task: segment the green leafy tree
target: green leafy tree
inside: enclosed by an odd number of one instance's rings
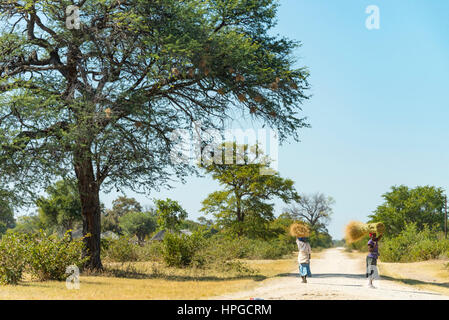
[[[132,212],[142,212],[142,207],[140,203],[134,198],[129,198],[122,196],[116,199],[112,202],[113,206],[111,210],[105,210],[102,219],[102,232],[109,231],[114,232],[118,234],[123,234],[123,231],[121,227],[119,222],[120,218]]]
[[[187,218],[188,214],[177,201],[167,198],[166,200],[158,199],[154,201],[156,209],[158,228],[160,230],[179,231],[184,220]]]
[[[432,186],[419,186],[415,188],[410,188],[401,184],[401,186],[392,186],[391,191],[381,195],[385,200],[383,204],[378,207],[370,217],[370,222],[384,222],[386,229],[385,234],[392,237],[399,235],[406,227],[409,223],[415,223],[418,231],[423,230],[426,225],[430,227],[439,226],[437,227],[442,228],[444,224],[444,216],[443,212],[445,204],[445,198],[444,191],[440,188]]]
[[[139,244],[143,244],[146,237],[156,230],[157,225],[155,217],[149,212],[129,212],[119,218],[119,224],[125,235],[130,236],[136,236],[138,240]]]
[[[234,143],[225,143],[223,148],[232,148],[233,160],[231,164],[227,164],[224,160],[220,163],[214,163],[204,166],[205,171],[209,174],[223,186],[224,190],[213,192],[202,202],[202,212],[213,215],[218,225],[230,232],[238,235],[257,236],[263,236],[267,229],[269,221],[274,220],[273,209],[273,204],[267,202],[277,197],[287,203],[299,198],[294,188],[292,180],[281,178],[276,171],[269,175],[260,174],[269,167],[269,160],[258,151],[257,147],[239,146]],[[241,158],[243,163],[237,164],[237,157]]]
[[[206,218],[207,217],[201,216],[197,218],[197,220],[201,226],[205,226],[205,227],[209,228],[213,227],[214,223],[214,221]]]
[[[14,211],[6,200],[0,200],[0,236],[6,232],[7,230],[15,227],[16,223],[14,216]]]
[[[47,0],[43,1],[9,0],[0,2],[0,160],[0,184],[21,194],[21,199],[30,198],[52,183],[56,177],[76,176],[82,208],[84,234],[91,234],[85,240],[89,258],[86,268],[102,269],[100,254],[101,213],[100,190],[109,191],[114,188],[148,192],[192,172],[193,168],[185,163],[171,162],[170,151],[177,142],[171,139],[176,129],[194,130],[192,124],[199,121],[213,129],[221,129],[223,122],[240,114],[257,120],[277,130],[281,140],[291,137],[297,140],[299,129],[308,126],[301,114],[303,101],[308,98],[308,69],[296,67],[292,55],[299,43],[273,35],[270,29],[274,26],[277,6],[275,0],[161,0],[157,1],[143,0]],[[69,4],[79,8],[79,28],[66,26],[73,19],[65,14]]]
[[[76,180],[74,179],[65,179],[57,182],[52,186],[49,187],[45,190],[49,197],[40,197],[35,201],[38,208],[39,217],[44,225],[49,229],[62,229],[63,233],[69,230],[74,229],[76,225],[82,221],[81,207],[81,203]],[[68,233],[71,238],[71,231]]]
[[[32,215],[26,216],[19,216],[17,219],[16,226],[12,229],[10,231],[14,232],[32,234],[39,232],[39,230],[44,229],[45,229],[45,226],[37,213]]]
[[[198,220],[199,222],[194,221],[187,219],[186,219],[181,222],[180,229],[184,229],[192,231],[195,231],[202,227],[209,227],[211,226],[207,224],[207,221],[204,225]]]

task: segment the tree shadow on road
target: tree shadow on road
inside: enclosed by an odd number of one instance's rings
[[[357,274],[351,274],[333,273],[325,273],[321,274],[312,274],[312,278],[331,278],[338,277],[347,278],[358,279],[362,279],[366,276],[365,275]],[[277,277],[299,277],[299,273],[282,273],[277,275],[275,276]]]
[[[93,276],[106,277],[111,277],[129,279],[157,279],[173,281],[218,281],[241,280],[253,280],[259,282],[265,280],[270,277],[259,274],[248,274],[226,275],[221,276],[209,275],[193,275],[171,274],[166,274],[162,272],[144,272],[138,271],[134,269],[128,269],[124,270],[116,268],[106,268],[103,272],[89,275]],[[82,274],[86,276],[87,274]]]
[[[388,276],[383,275],[382,277],[381,275],[381,280],[386,280],[399,282],[405,284],[414,286],[415,285],[429,285],[436,286],[444,288],[449,289],[449,282],[437,283],[439,282],[429,282],[415,279],[399,278]]]

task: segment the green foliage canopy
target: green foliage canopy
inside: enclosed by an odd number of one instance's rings
[[[40,197],[35,201],[38,208],[39,216],[43,224],[50,229],[55,229],[62,228],[64,232],[72,229],[75,227],[75,223],[82,221],[81,207],[81,203],[76,180],[71,179],[57,181],[53,186],[49,186],[46,190],[48,197]]]
[[[148,212],[129,212],[119,218],[119,224],[125,235],[130,236],[136,236],[140,244],[143,244],[145,237],[149,235],[156,230],[157,225],[155,217]]]
[[[155,199],[156,212],[157,218],[158,229],[160,230],[179,231],[183,221],[187,218],[188,214],[177,201],[168,198],[165,200],[159,199]]]
[[[407,224],[411,223],[415,223],[418,231],[423,230],[425,226],[433,227],[436,225],[441,229],[444,224],[444,217],[443,212],[445,204],[445,198],[444,191],[440,188],[432,186],[420,186],[412,188],[402,185],[392,187],[390,192],[385,193],[382,197],[386,201],[376,209],[370,217],[372,222],[383,222],[386,228],[385,235],[393,237],[398,235],[405,229]]]
[[[124,196],[120,196],[112,202],[112,209],[105,211],[102,217],[102,225],[101,227],[103,232],[107,231],[111,231],[117,234],[123,234],[123,230],[120,225],[119,219],[129,213],[134,212],[142,212],[142,207],[140,203],[134,198],[128,198]]]

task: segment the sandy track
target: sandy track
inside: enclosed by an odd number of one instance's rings
[[[366,300],[432,300],[449,299],[449,296],[422,290],[410,286],[404,285],[391,281],[381,279],[374,282],[376,289],[371,289],[366,287],[367,281],[365,277],[365,262],[364,258],[351,258],[343,252],[343,248],[336,248],[327,250],[321,254],[321,259],[311,259],[311,269],[313,277],[308,279],[308,284],[301,283],[297,270],[293,270],[289,273],[281,275],[275,278],[264,281],[260,286],[252,290],[244,291],[211,298],[219,300],[238,299],[248,299],[252,297],[267,299],[281,300],[285,299],[290,300],[314,300],[318,299],[323,300]]]

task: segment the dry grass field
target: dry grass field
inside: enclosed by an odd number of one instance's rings
[[[108,271],[101,275],[80,275],[80,289],[68,290],[64,282],[53,281],[39,282],[27,279],[16,286],[0,286],[0,300],[7,299],[77,299],[81,300],[90,299],[118,299],[122,300],[133,299],[156,299],[160,300],[173,299],[205,299],[209,297],[237,291],[251,289],[264,280],[286,272],[289,272],[297,266],[296,258],[294,256],[279,260],[242,260],[252,269],[256,271],[252,274],[243,275],[233,272],[221,272],[210,270],[168,268],[156,263],[148,262],[106,264],[106,268]]]

